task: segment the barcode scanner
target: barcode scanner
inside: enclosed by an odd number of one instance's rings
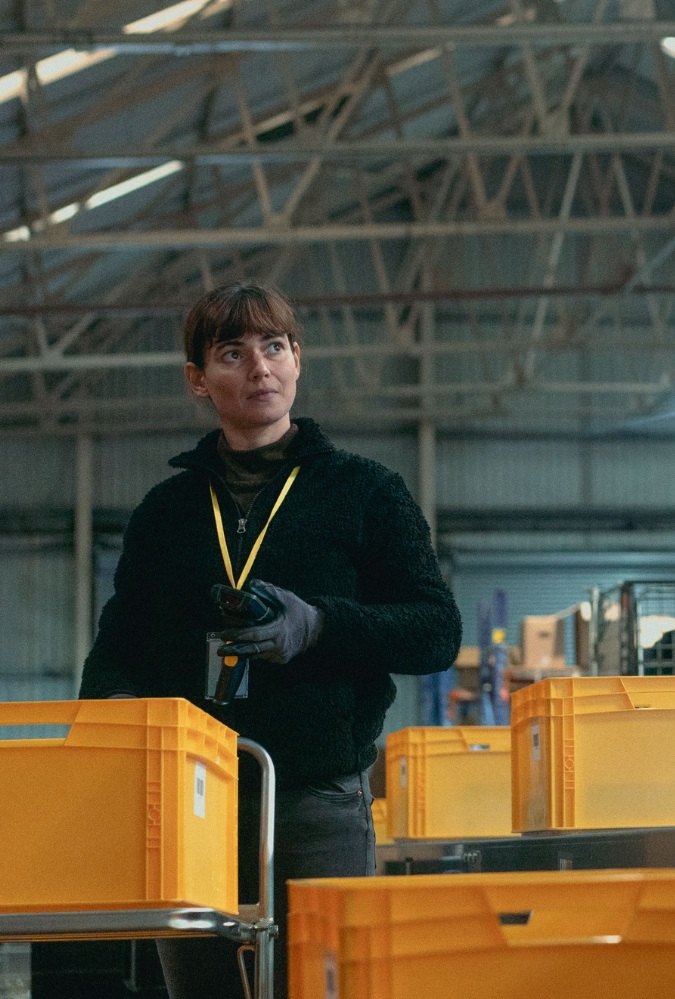
[[[215,584],[211,590],[211,596],[224,618],[227,627],[249,627],[254,625],[267,623],[275,618],[279,611],[278,603],[258,592],[236,588],[222,584]],[[213,692],[206,690],[206,698],[219,706],[228,706],[236,695],[246,671],[249,661],[247,657],[233,655],[224,657],[222,666]]]

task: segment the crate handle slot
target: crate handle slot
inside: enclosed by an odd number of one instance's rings
[[[41,702],[37,701],[21,702],[0,702],[0,742],[12,743],[21,740],[67,739],[83,705],[81,700]]]
[[[528,925],[529,922],[532,915],[532,910],[527,911],[521,911],[500,913],[498,917],[501,925]]]
[[[55,739],[65,740],[71,730],[71,726],[67,724],[50,724],[39,721],[38,722],[22,723],[4,725],[0,724],[0,742],[11,742],[19,740],[32,740]]]
[[[0,726],[35,725],[72,725],[86,702],[75,700],[70,701],[54,701],[0,702]]]

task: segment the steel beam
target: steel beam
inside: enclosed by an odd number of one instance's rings
[[[461,395],[472,396],[482,394],[492,395],[495,393],[526,394],[531,397],[532,393],[551,394],[580,394],[599,395],[616,394],[655,395],[668,390],[668,386],[660,382],[651,383],[641,382],[555,382],[536,379],[524,385],[519,385],[508,379],[499,379],[493,382],[455,382],[421,385],[417,384],[389,385],[373,388],[369,386],[349,389],[345,394],[348,399],[376,397],[381,398],[409,398],[444,395]]]
[[[62,163],[75,165],[84,170],[101,169],[125,169],[160,166],[169,161],[177,161],[203,167],[233,163],[248,163],[258,161],[302,161],[316,157],[331,161],[408,157],[414,159],[431,155],[449,157],[464,155],[471,152],[487,156],[528,155],[563,155],[577,153],[624,152],[652,150],[675,150],[675,132],[645,132],[622,133],[599,132],[564,135],[516,135],[502,136],[471,134],[463,137],[321,142],[262,142],[247,146],[210,146],[174,147],[156,151],[109,149],[80,151],[71,147],[26,144],[12,147],[0,147],[0,165]]]
[[[520,337],[504,335],[502,325],[492,321],[482,324],[486,335],[484,340],[468,339],[439,340],[432,342],[412,342],[403,344],[391,341],[335,343],[327,344],[304,344],[302,357],[308,361],[322,361],[364,359],[372,363],[374,357],[387,358],[416,359],[449,356],[486,354],[495,356],[502,352],[516,352],[526,350],[530,344],[529,337],[524,334]],[[69,354],[52,347],[47,354],[40,356],[0,356],[0,376],[63,371],[77,372],[148,368],[181,368],[185,357],[179,350]],[[556,337],[557,325],[552,322],[538,348],[542,352],[554,354],[575,352],[592,348],[597,351],[664,354],[672,352],[675,342],[675,328],[670,339],[649,337],[649,327],[623,323],[618,337],[611,328],[595,328],[595,337],[579,341],[562,340]]]
[[[413,427],[426,419],[434,420],[438,430],[482,436],[481,421],[487,417],[493,422],[492,431],[503,438],[530,433],[532,428],[532,394],[522,398],[522,407],[499,414],[493,406],[466,398],[463,404],[450,406],[444,400],[424,407],[415,404],[374,406],[351,404],[348,409],[338,406],[335,397],[327,400],[318,394],[310,398],[300,398],[297,410],[333,426],[365,429]],[[213,419],[207,411],[199,413],[182,394],[175,398],[163,397],[155,401],[149,396],[137,401],[123,400],[118,410],[111,406],[96,407],[91,399],[68,399],[58,410],[49,434],[70,436],[80,433],[125,433],[137,431],[199,430],[214,427]],[[626,426],[626,397],[617,397],[614,402],[604,395],[593,407],[593,418],[602,424],[584,432],[586,440],[636,436],[635,428]],[[0,435],[28,433],[44,433],[34,409],[15,403],[0,404]],[[537,430],[539,434],[564,431],[578,436],[578,418],[566,405],[538,409]],[[511,408],[519,401],[516,395],[508,395],[508,404]],[[495,429],[493,420],[500,415],[499,428]]]
[[[441,508],[438,512],[439,531],[444,533],[496,531],[500,533],[544,531],[548,532],[613,531],[673,531],[672,508],[655,507],[643,509],[622,509],[618,507],[604,507],[592,509],[571,507],[523,508],[508,508],[494,507],[486,509]]]
[[[342,390],[345,399],[370,398],[397,398],[402,399],[421,396],[491,394],[506,391],[510,393],[525,391],[547,394],[580,394],[599,395],[614,394],[657,395],[669,389],[665,382],[572,382],[535,380],[522,386],[507,380],[472,382],[452,382],[441,384],[392,384],[379,386],[371,384]],[[11,358],[0,358],[0,376],[66,371],[76,372],[165,368],[181,369],[184,362],[184,354],[178,351],[127,354],[52,355]],[[449,343],[412,344],[408,346],[344,344],[324,347],[307,347],[302,351],[308,360],[319,359],[391,356],[425,358],[462,353],[480,353],[475,344],[468,342],[463,344]],[[513,346],[492,341],[489,347],[493,353]]]
[[[672,232],[675,227],[675,209],[667,213],[633,218],[618,216],[561,219],[555,218],[537,218],[485,221],[412,222],[408,223],[370,223],[351,225],[328,224],[281,227],[143,230],[91,233],[55,232],[30,238],[0,241],[0,253],[61,251],[65,249],[85,252],[117,250],[138,251],[162,248],[187,249],[201,248],[212,249],[233,246],[308,244],[330,241],[401,240],[421,238],[548,234],[615,235],[627,232]]]
[[[271,30],[193,31],[158,32],[139,35],[81,30],[0,33],[0,52],[4,55],[18,55],[70,48],[80,51],[93,52],[112,48],[125,56],[148,55],[187,56],[237,52],[264,52],[369,49],[413,49],[417,47],[437,47],[446,45],[499,47],[525,44],[586,46],[592,44],[610,46],[658,41],[665,37],[675,35],[675,21],[640,20],[608,23],[523,23],[507,25],[440,25],[418,26],[408,25],[354,27],[346,26],[316,29],[278,28]]]

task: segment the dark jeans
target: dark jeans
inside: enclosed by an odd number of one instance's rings
[[[372,798],[366,772],[320,784],[277,792],[275,840],[275,921],[279,926],[279,936],[274,945],[274,998],[283,999],[287,996],[287,939],[286,930],[287,896],[286,879],[373,875],[375,868],[375,846],[371,807]],[[170,999],[239,999],[244,996],[236,959],[237,945],[220,938],[158,940],[157,945]],[[259,796],[254,789],[246,790],[240,786],[239,801],[239,903],[258,901]],[[252,985],[252,962],[246,961]]]

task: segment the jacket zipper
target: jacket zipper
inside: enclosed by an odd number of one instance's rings
[[[242,516],[242,511],[239,505],[224,479],[218,472],[211,468],[206,470],[221,482],[223,488],[230,498],[235,508],[237,523],[236,533],[238,537],[236,548],[236,554],[232,557],[233,569],[236,578],[244,562],[242,555],[243,543],[249,516],[253,505],[262,491],[262,489],[257,493],[253,500],[246,516]]]
[[[245,560],[243,556],[244,536],[246,532],[247,524],[254,506],[259,497],[268,485],[275,479],[274,478],[264,485],[254,497],[250,505],[246,516],[242,516],[242,512],[234,496],[225,484],[225,487],[232,498],[238,513],[238,524],[236,532],[238,536],[237,552],[236,556],[237,576],[244,564]]]
[[[253,499],[250,505],[246,516],[242,516],[242,512],[240,507],[221,474],[214,469],[204,466],[209,474],[213,474],[222,484],[234,504],[237,516],[237,527],[236,532],[238,539],[236,558],[233,558],[233,569],[236,568],[235,577],[245,562],[242,556],[243,545],[248,523],[253,507],[263,492],[279,477],[285,472],[287,472],[288,466],[291,464],[289,460],[259,491]]]

